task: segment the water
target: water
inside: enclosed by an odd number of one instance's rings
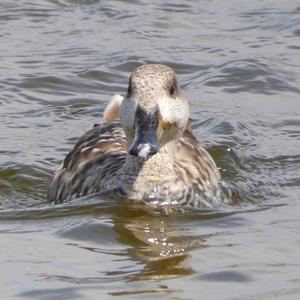
[[[200,299],[298,299],[300,295],[300,209],[299,198],[300,176],[300,106],[299,101],[300,79],[300,6],[299,1],[235,1],[121,1],[69,0],[13,1],[3,0],[0,4],[0,215],[0,299],[125,299]],[[186,96],[190,101],[194,132],[214,157],[221,170],[223,179],[233,190],[233,204],[228,209],[208,210],[167,216],[151,213],[144,208],[95,197],[54,207],[47,204],[45,195],[49,178],[79,136],[99,121],[107,102],[114,93],[125,93],[129,72],[139,64],[148,62],[166,63],[175,69]]]

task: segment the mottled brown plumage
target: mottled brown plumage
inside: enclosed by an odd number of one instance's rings
[[[100,192],[109,192],[112,196],[123,197],[156,205],[172,204],[198,206],[209,206],[210,197],[215,196],[220,180],[220,175],[213,160],[206,150],[201,146],[193,135],[188,122],[189,109],[187,101],[182,95],[176,79],[175,72],[169,67],[162,65],[143,65],[134,70],[131,75],[127,94],[123,101],[119,96],[115,98],[105,111],[103,124],[98,125],[81,137],[54,175],[49,186],[48,193],[49,200],[58,203],[72,198]]]

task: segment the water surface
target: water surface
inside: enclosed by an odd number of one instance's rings
[[[136,299],[143,297],[155,299],[298,299],[300,295],[300,209],[299,198],[300,176],[300,106],[299,102],[300,80],[300,6],[298,1],[234,1],[115,1],[77,0],[4,1],[0,3],[0,213],[0,294],[3,299]],[[143,207],[117,202],[101,197],[90,197],[54,207],[46,203],[47,185],[51,175],[79,136],[100,120],[106,104],[114,93],[125,94],[130,70],[143,63],[165,63],[174,68],[191,107],[192,124],[196,136],[214,157],[226,183],[233,190],[232,205],[226,209],[193,211],[169,216],[154,214]]]

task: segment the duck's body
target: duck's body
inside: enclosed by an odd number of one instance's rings
[[[206,150],[201,146],[193,135],[188,124],[188,106],[178,87],[174,71],[166,66],[158,65],[143,65],[135,70],[131,76],[127,96],[123,99],[119,97],[109,105],[104,114],[103,124],[95,126],[80,139],[53,176],[48,192],[49,200],[58,203],[76,196],[82,196],[102,192],[109,192],[111,196],[122,197],[134,200],[162,204],[187,204],[192,206],[201,205],[201,197],[208,191],[216,188],[220,181],[220,175],[213,160]]]

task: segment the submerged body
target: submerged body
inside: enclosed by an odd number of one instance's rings
[[[162,65],[143,65],[134,70],[130,78],[128,90],[126,97],[119,97],[113,100],[105,111],[102,124],[97,125],[80,139],[54,175],[49,186],[48,193],[49,200],[58,203],[75,197],[102,192],[115,196],[159,205],[168,204],[199,206],[205,202],[205,196],[214,192],[218,187],[220,180],[220,175],[213,160],[206,150],[201,146],[193,135],[188,123],[189,113],[188,104],[182,94],[177,82],[174,71],[170,68]]]

